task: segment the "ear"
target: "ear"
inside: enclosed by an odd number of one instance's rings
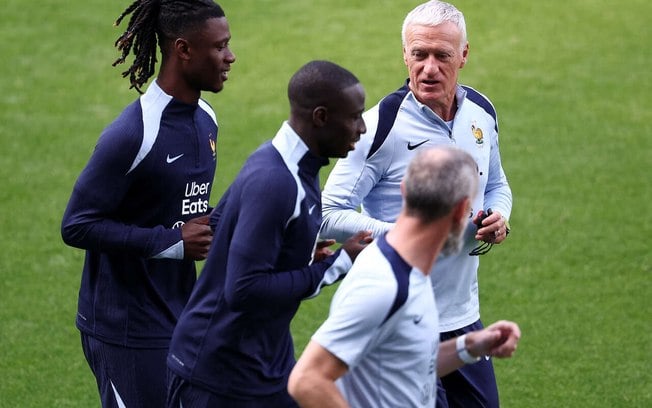
[[[407,51],[404,45],[402,49],[403,51],[403,57],[404,63],[407,67],[408,64]]]
[[[324,106],[318,106],[312,110],[312,120],[314,125],[318,127],[322,127],[326,125],[328,120],[328,109]]]
[[[464,48],[462,52],[462,60],[459,67],[460,69],[464,67],[467,61],[469,50],[469,43],[467,42],[464,47]]]
[[[177,38],[174,43],[174,49],[175,53],[179,59],[184,60],[189,60],[190,58],[190,46],[187,40],[182,38]]]

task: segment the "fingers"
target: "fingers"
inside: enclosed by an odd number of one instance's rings
[[[486,330],[490,330],[498,333],[499,334],[495,340],[492,348],[490,351],[489,355],[500,358],[504,358],[511,357],[516,350],[521,336],[521,332],[520,329],[516,323],[509,321],[499,321],[487,327]]]
[[[212,242],[213,232],[208,223],[208,216],[204,216],[192,219],[182,225],[181,229],[184,248],[184,257],[188,259],[197,260],[204,260],[207,256]]]
[[[202,246],[197,250],[189,254],[189,258],[193,260],[198,261],[204,260],[208,257],[210,247],[208,246]]]
[[[324,248],[329,247],[335,244],[336,242],[336,240],[332,239],[325,239],[317,242],[317,248]]]
[[[470,353],[475,356],[491,355],[493,348],[499,343],[501,335],[500,331],[487,328],[485,329],[467,333],[467,347]]]
[[[475,238],[477,240],[493,243],[499,243],[505,240],[507,236],[507,227],[505,221],[500,212],[494,212],[482,221],[482,226],[478,228]],[[477,217],[473,220],[477,220]]]
[[[512,336],[510,336],[504,341],[505,342],[491,351],[490,355],[497,358],[511,358],[516,351],[518,344],[518,340]]]
[[[500,227],[495,231],[494,232],[494,243],[499,243],[503,241],[504,241],[507,236],[506,228],[504,227]]]
[[[209,225],[210,217],[210,215],[205,215],[198,217],[188,220],[187,224],[188,223],[192,223],[196,224]]]
[[[350,257],[354,261],[357,256],[367,245],[373,241],[372,235],[371,231],[360,231],[346,240],[347,241],[343,244],[343,248],[347,253]]]
[[[516,322],[505,320],[500,320],[493,323],[486,328],[488,329],[495,330],[499,330],[502,332],[506,332],[513,333],[520,338],[521,333],[520,328]]]
[[[195,230],[195,234],[188,243],[188,247],[190,250],[190,256],[197,260],[201,260],[205,259],[208,255],[212,241],[213,236],[212,231],[210,227],[201,225],[201,229]]]
[[[366,245],[372,242],[373,241],[372,232],[367,230],[365,231],[360,231],[353,236],[361,245]]]

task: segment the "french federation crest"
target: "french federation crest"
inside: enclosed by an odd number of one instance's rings
[[[215,141],[213,141],[211,137],[212,135],[213,134],[209,134],[209,143],[212,153],[213,158],[215,159],[216,157],[216,146]]]
[[[484,141],[483,136],[483,132],[481,128],[477,127],[476,126],[476,122],[474,121],[471,126],[472,133],[474,136],[477,145],[483,145]]]

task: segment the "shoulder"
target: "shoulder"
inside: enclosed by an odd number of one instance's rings
[[[262,145],[248,157],[236,179],[241,188],[250,192],[256,192],[262,195],[266,195],[268,201],[288,201],[288,194],[294,194],[297,188],[294,178],[276,149],[275,150],[269,141]]]
[[[367,351],[370,344],[377,340],[381,332],[387,316],[392,307],[397,287],[395,280],[391,276],[391,267],[382,260],[383,256],[372,244],[360,253],[353,267],[341,283],[332,299],[330,311],[328,317],[311,338],[317,342],[351,367],[355,366]]]
[[[394,126],[402,105],[409,92],[408,84],[406,84],[385,97],[375,106],[366,113],[364,119],[371,124],[368,128],[367,133],[372,133],[373,139],[367,157],[371,157],[385,142],[390,132]]]
[[[341,292],[337,295],[337,302],[357,309],[361,312],[365,311],[372,315],[372,320],[376,320],[378,325],[382,324],[388,314],[390,314],[396,298],[401,289],[401,284],[396,278],[391,262],[385,256],[375,241],[359,254],[350,271],[341,283]]]
[[[143,129],[142,110],[138,101],[134,101],[125,108],[102,132],[99,138],[97,146],[98,149],[127,153],[124,149],[132,148],[137,149],[141,142],[143,137]]]
[[[255,173],[257,179],[266,181],[283,180],[291,176],[280,153],[276,150],[270,141],[266,141],[257,148],[246,160],[242,168],[242,172]]]
[[[483,94],[471,87],[466,85],[460,85],[465,90],[466,94],[466,99],[476,105],[483,110],[495,120],[497,120],[497,114],[495,108],[493,104],[487,96]]]
[[[214,111],[209,103],[202,99],[199,99],[198,104],[200,109],[207,115],[211,118],[213,123],[217,126],[217,120],[216,115]]]

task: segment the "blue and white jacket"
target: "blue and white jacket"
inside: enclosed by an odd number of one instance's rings
[[[459,254],[451,256],[440,255],[431,274],[435,296],[439,312],[440,332],[451,331],[468,325],[480,319],[477,277],[478,257],[467,254],[477,243],[474,238],[476,230],[471,215],[482,209],[493,208],[509,219],[512,205],[512,194],[501,164],[498,141],[498,127],[495,109],[487,98],[470,87],[458,86],[456,97],[458,108],[452,124],[446,123],[429,108],[417,100],[406,84],[382,100],[363,115],[368,130],[347,157],[338,161],[328,178],[323,193],[323,217],[322,236],[340,241],[360,230],[371,230],[376,238],[390,229],[400,212],[402,204],[400,184],[410,161],[419,150],[438,145],[455,145],[470,153],[478,164],[480,181],[478,193],[473,201],[465,236],[465,247]]]
[[[216,141],[218,128],[214,112],[204,101],[189,105],[173,98],[153,82],[144,95],[127,107],[103,132],[89,161],[76,182],[62,221],[62,237],[67,244],[86,250],[78,304],[77,325],[80,330],[103,341],[129,347],[166,348],[178,317],[186,302],[196,279],[196,269],[193,261],[185,260],[180,226],[188,220],[209,213],[209,198],[216,167]]]

